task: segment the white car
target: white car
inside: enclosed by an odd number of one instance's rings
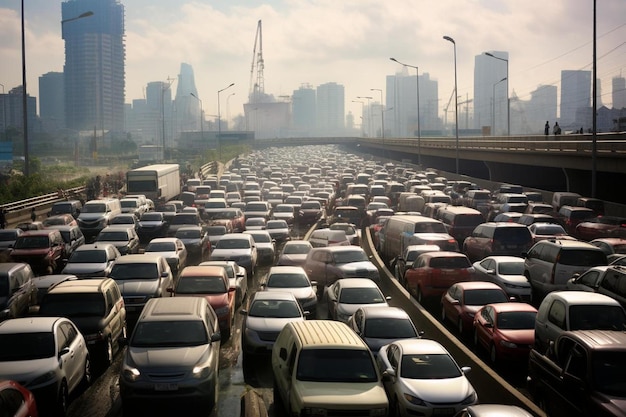
[[[377,357],[377,361],[380,371],[384,373],[383,381],[390,403],[390,414],[404,417],[418,415],[430,417],[440,415],[454,415],[462,409],[478,402],[477,393],[465,375],[472,369],[468,367],[460,367],[445,348],[436,341],[425,339],[402,339],[389,344],[382,347]]]
[[[233,261],[227,260],[220,261],[214,260],[216,261],[206,261],[199,264],[201,266],[221,266],[225,268],[229,281],[230,288],[236,288],[236,307],[240,306],[247,295],[247,291],[248,287],[247,282],[247,273],[245,269]]]
[[[347,323],[349,319],[360,307],[366,306],[388,306],[388,301],[391,297],[386,297],[379,288],[375,282],[367,278],[346,278],[338,280],[326,289],[325,294],[328,306],[328,318]]]
[[[261,283],[261,288],[265,291],[269,291],[288,292],[293,294],[300,304],[303,310],[309,312],[311,318],[316,318],[317,302],[317,282],[311,282],[303,268],[299,266],[275,266],[270,268],[265,281]]]
[[[531,286],[524,274],[524,259],[519,257],[509,256],[490,256],[478,261],[473,264],[476,275],[476,280],[492,282],[501,287],[510,297],[514,297],[523,302],[530,302],[531,298]]]
[[[168,263],[173,274],[175,275],[183,269],[187,264],[188,253],[184,244],[181,239],[174,237],[169,237],[167,238],[158,238],[152,239],[145,249],[145,253],[150,253],[162,256],[165,258]]]

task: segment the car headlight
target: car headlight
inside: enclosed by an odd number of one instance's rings
[[[39,376],[29,383],[28,386],[34,386],[38,385],[54,380],[56,377],[56,373],[53,369]]]
[[[464,405],[470,405],[476,403],[477,399],[477,396],[475,392],[472,392],[469,396],[464,399],[461,404]]]
[[[501,340],[500,343],[501,346],[508,348],[514,349],[518,347],[517,344],[505,340]]]
[[[421,399],[417,397],[407,393],[402,394],[404,395],[405,400],[414,405],[421,406],[426,406],[426,403]]]
[[[209,377],[211,372],[210,367],[209,365],[203,364],[204,365],[199,365],[194,367],[192,371],[192,375],[194,378],[201,379],[205,379]]]
[[[128,366],[125,366],[122,372],[122,376],[127,380],[133,382],[137,381],[140,377],[141,375],[140,371],[136,368]]]

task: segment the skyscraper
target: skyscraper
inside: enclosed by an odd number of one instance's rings
[[[66,124],[68,128],[78,130],[123,131],[124,125],[125,78],[124,7],[119,0],[68,0],[62,4],[62,37],[65,41],[65,98]],[[94,14],[88,18],[72,20],[86,12]]]
[[[401,71],[392,76],[386,76],[386,95],[385,130],[393,136],[406,137],[417,136],[417,90],[416,85],[417,79],[415,75],[408,72],[407,68],[403,67]],[[438,118],[438,82],[430,79],[429,73],[421,73],[419,77],[419,94],[421,131],[432,134],[434,130],[440,129],[440,122]]]
[[[200,103],[195,81],[193,69],[191,65],[186,63],[181,63],[175,99],[175,103],[177,122],[177,132],[194,131],[201,131],[201,126],[200,119],[205,116],[200,114]]]
[[[298,136],[311,136],[315,130],[316,124],[316,92],[310,85],[303,85],[297,90],[293,91],[292,109],[293,127]]]
[[[612,105],[613,109],[618,109],[618,110],[626,108],[626,78],[620,76],[612,78]]]
[[[49,130],[57,130],[65,127],[65,114],[64,91],[64,74],[61,72],[49,72],[39,77],[39,111],[40,117],[44,131]]]
[[[344,86],[333,82],[328,82],[317,87],[317,108],[316,112],[317,116],[317,125],[318,129],[322,135],[332,135],[344,131],[345,127],[345,95]]]
[[[591,71],[573,70],[562,70],[561,75],[560,115],[560,124],[562,128],[579,128],[581,124],[585,124],[589,126],[584,120],[579,120],[582,116],[581,112],[585,112],[589,113],[589,120],[591,117]]]
[[[479,129],[485,126],[491,126],[491,134],[502,134],[507,132],[507,116],[508,80],[502,81],[507,75],[507,62],[503,61],[509,59],[508,52],[500,51],[489,51],[496,58],[483,54],[475,56],[474,81],[474,96],[473,100],[474,108],[474,127]]]

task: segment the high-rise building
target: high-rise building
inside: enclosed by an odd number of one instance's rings
[[[77,130],[124,131],[125,78],[124,7],[119,0],[69,0],[62,3],[62,36],[65,41],[65,97],[66,127]],[[92,16],[85,18],[72,20],[87,12],[93,12]]]
[[[473,100],[474,114],[474,128],[479,129],[489,126],[492,134],[506,134],[508,129],[508,91],[509,83],[507,72],[507,68],[509,56],[508,52],[500,51],[490,51],[491,57],[485,54],[475,55],[474,81],[474,96]]]
[[[612,78],[612,105],[613,109],[618,109],[618,110],[626,108],[626,78],[620,76]]]
[[[540,85],[535,90],[530,93],[531,97],[529,101],[524,103],[523,107],[517,105],[517,100],[512,100],[512,114],[514,114],[513,109],[518,109],[521,113],[512,118],[512,124],[511,128],[512,132],[523,134],[543,134],[546,121],[548,121],[551,128],[557,119],[557,102],[558,96],[557,87],[552,85]]]
[[[344,131],[345,127],[345,91],[344,86],[334,82],[330,82],[318,86],[316,94],[317,101],[316,112],[318,132],[322,135],[334,135]]]
[[[316,91],[309,85],[302,85],[299,89],[293,91],[292,104],[292,117],[294,133],[297,135],[302,137],[311,136],[315,130],[317,121],[316,114]]]
[[[39,112],[42,125],[44,131],[51,131],[61,129],[65,127],[65,113],[64,90],[64,73],[60,72],[49,72],[39,77]]]
[[[22,85],[11,89],[7,94],[0,94],[0,101],[2,108],[0,108],[0,114],[2,126],[2,131],[6,133],[6,130],[12,128],[19,132],[23,132],[23,90]],[[37,122],[37,117],[36,113],[37,107],[37,99],[27,94],[27,122],[29,134],[36,130]]]
[[[178,80],[175,101],[176,114],[177,124],[176,129],[178,138],[181,132],[196,131],[200,131],[202,126],[200,120],[205,116],[200,114],[201,110],[201,104],[196,87],[193,69],[191,65],[186,63],[181,63],[180,72],[178,76]]]
[[[592,76],[591,71],[573,70],[562,70],[561,75],[560,112],[559,123],[563,128],[580,128],[580,124],[584,124],[587,118],[584,117],[585,120],[579,120],[585,113],[589,113],[589,119],[591,115],[591,84]]]

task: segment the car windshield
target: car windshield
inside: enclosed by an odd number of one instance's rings
[[[365,304],[384,303],[385,299],[384,297],[378,288],[373,288],[344,288],[341,292],[339,298],[339,303],[350,304]]]
[[[38,332],[36,333],[26,333],[0,334],[0,362],[19,361],[23,361],[41,359],[55,356],[55,342],[52,332]]]
[[[593,384],[598,391],[610,397],[626,398],[626,386],[624,383],[624,376],[626,372],[626,361],[622,350],[613,352],[608,351],[600,352],[595,352],[592,358],[592,376]]]
[[[306,275],[305,274],[291,273],[273,273],[267,277],[267,287],[274,288],[298,288],[307,287],[311,285]]]
[[[51,217],[44,220],[43,223],[46,227],[54,225],[63,225],[67,224],[66,218],[64,217]]]
[[[363,250],[350,250],[348,251],[338,251],[333,254],[335,264],[342,264],[356,262],[368,261],[368,257]]]
[[[140,220],[143,221],[162,221],[163,217],[164,216],[160,213],[146,213],[142,215]]]
[[[293,206],[285,206],[279,205],[274,208],[274,213],[293,213],[294,209],[293,210]]]
[[[557,224],[551,224],[549,225],[543,225],[535,227],[534,233],[538,235],[551,235],[549,236],[566,235],[567,233],[563,227]]]
[[[199,230],[178,230],[174,236],[180,239],[200,239],[201,237],[201,231]]]
[[[203,276],[186,276],[180,278],[175,290],[176,294],[222,294],[228,291],[224,281],[220,276],[211,277]]]
[[[296,375],[296,379],[301,381],[332,382],[369,383],[378,381],[378,376],[369,351],[364,349],[325,349],[318,348],[314,349],[305,349],[301,351],[298,360]]]
[[[247,212],[258,211],[265,211],[267,210],[267,206],[264,204],[248,204],[245,208],[246,213]]]
[[[414,354],[412,355],[403,355],[401,362],[401,377],[411,379],[447,379],[460,377],[462,374],[458,367],[451,357],[447,354]]]
[[[490,290],[488,289],[479,289],[475,290],[468,290],[464,291],[464,300],[466,305],[476,306],[480,306],[488,304],[496,303],[500,303],[509,301],[506,294],[503,290],[497,289]]]
[[[365,323],[364,336],[370,338],[394,339],[418,337],[417,336],[415,329],[410,320],[401,318],[396,319],[388,318],[368,318]]]
[[[438,269],[459,269],[472,267],[467,257],[450,256],[452,257],[435,257],[430,260],[430,267]]]
[[[414,229],[414,233],[448,233],[443,223],[437,222],[421,222],[415,224]]]
[[[29,236],[25,237],[23,236],[17,239],[14,245],[14,249],[38,249],[49,248],[50,245],[48,236]]]
[[[106,211],[106,205],[104,204],[87,204],[82,208],[81,213],[105,213]]]
[[[74,317],[85,317],[90,316],[103,317],[105,310],[104,298],[99,294],[94,294],[77,293],[73,294],[47,294],[42,303],[40,309],[39,314],[43,316],[59,316],[71,318]]]
[[[216,245],[216,249],[246,249],[250,248],[250,242],[246,239],[225,239],[223,238],[218,241]]]
[[[208,338],[207,331],[202,321],[196,320],[190,320],[184,321],[141,321],[137,324],[130,343],[130,347],[188,347],[208,344]]]
[[[175,252],[176,250],[176,244],[173,242],[153,242],[149,243],[145,250],[145,252]]]
[[[292,244],[290,245],[288,244],[284,246],[283,254],[306,254],[310,251],[311,247],[310,245],[304,244]]]
[[[101,232],[98,234],[97,241],[125,241],[129,240],[129,238],[128,234],[124,231],[111,231],[109,232]]]
[[[569,309],[569,320],[570,318],[569,330],[613,330],[622,331],[626,330],[626,317],[624,310],[621,306],[595,305],[572,305]]]
[[[159,277],[157,264],[153,263],[134,263],[118,264],[116,263],[113,267],[110,276],[116,280],[149,279],[156,279]]]
[[[198,218],[196,214],[177,214],[172,220],[171,224],[175,225],[184,224],[198,224]]]
[[[497,325],[498,329],[513,330],[534,329],[535,326],[536,312],[532,311],[525,311],[521,312],[502,312],[497,315]]]
[[[70,263],[102,263],[106,262],[107,258],[105,250],[80,250],[73,252],[68,261]]]
[[[258,300],[253,302],[247,315],[251,317],[272,318],[294,318],[301,317],[301,314],[297,304],[293,301],[281,300]]]
[[[111,224],[127,224],[134,225],[135,222],[132,216],[119,216],[117,217],[116,217],[111,220]]]
[[[271,241],[271,236],[268,234],[257,233],[253,234],[251,233],[256,244],[257,243],[270,243]]]
[[[321,210],[321,205],[320,203],[315,201],[310,201],[312,202],[303,202],[301,206],[301,209],[308,209]]]
[[[126,208],[136,208],[140,205],[139,204],[137,200],[121,200],[120,203],[121,207]]]
[[[356,234],[356,230],[355,229],[352,225],[346,224],[334,224],[330,226],[330,230],[341,230],[345,231],[346,235],[352,235]]]
[[[287,223],[283,221],[271,221],[267,223],[266,228],[269,229],[287,229],[288,227]]]
[[[498,273],[501,275],[524,275],[524,261],[520,262],[503,262],[498,264]]]

